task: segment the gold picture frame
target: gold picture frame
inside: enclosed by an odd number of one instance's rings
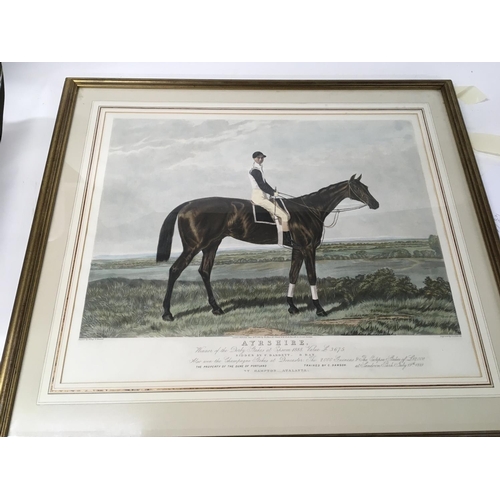
[[[500,334],[495,327],[500,320],[500,248],[498,235],[451,80],[365,81],[148,80],[68,78],[65,83],[0,369],[0,431],[2,435],[304,435],[493,434],[500,432]],[[119,234],[101,221],[105,210],[120,214],[119,194],[122,206],[135,204],[128,191],[110,191],[111,183],[136,184],[143,198],[160,198],[150,181],[161,166],[155,156],[139,181],[123,165],[136,153],[130,145],[150,140],[147,155],[181,153],[179,163],[165,166],[175,187],[168,188],[162,219],[176,206],[177,195],[186,200],[207,186],[229,192],[235,189],[230,170],[221,170],[216,181],[210,180],[217,162],[210,156],[196,156],[201,149],[214,148],[220,158],[245,158],[228,137],[247,148],[250,135],[271,148],[280,141],[300,155],[320,161],[326,153],[337,152],[347,163],[353,174],[346,182],[350,194],[361,175],[378,201],[394,201],[377,221],[364,214],[366,241],[389,236],[395,241],[416,233],[385,229],[399,218],[434,221],[440,244],[439,266],[449,281],[429,279],[427,289],[404,281],[418,301],[436,282],[450,291],[444,330],[417,330],[417,322],[432,314],[429,303],[418,314],[389,312],[364,319],[349,313],[349,303],[329,308],[348,320],[316,318],[310,311],[306,330],[282,331],[275,326],[252,328],[252,320],[223,328],[217,315],[209,334],[203,317],[175,328],[148,318],[145,335],[134,333],[131,339],[102,339],[102,328],[82,334],[90,270],[104,247],[120,253],[103,231]],[[408,187],[400,199],[395,193],[409,177],[410,167],[396,179],[396,165],[381,172],[380,162],[367,173],[355,169],[368,165],[368,149],[357,157],[350,153],[370,142],[373,162],[392,151],[412,156],[424,201],[402,209],[401,205],[417,187]],[[306,178],[290,159],[291,180],[279,184],[303,186]],[[153,137],[151,131],[168,122],[180,135]],[[381,323],[396,320],[412,329],[404,336],[396,326],[386,334]],[[398,259],[429,260],[430,252],[415,251]],[[281,299],[267,297],[251,307],[277,306]],[[375,260],[364,252],[345,257],[358,263]],[[347,283],[333,276],[328,285],[338,291]],[[316,278],[312,281],[307,267],[313,301],[317,301]],[[307,177],[323,178],[324,170],[311,168]],[[130,245],[126,252],[141,254],[143,247]],[[243,301],[225,300],[234,312]],[[239,169],[245,177],[252,160],[248,149],[248,164]],[[356,323],[361,332],[337,328]],[[404,275],[391,272],[389,278],[393,284]],[[350,129],[359,134],[346,146]],[[197,306],[178,314],[187,319]],[[376,148],[385,141],[392,143],[389,149]],[[225,348],[237,356],[220,357]],[[193,130],[204,130],[195,143]],[[328,358],[316,354],[322,350],[332,352]],[[117,284],[113,272],[104,279]],[[140,224],[152,218],[152,207]],[[370,205],[357,194],[349,197]],[[161,268],[166,283],[169,268]],[[261,314],[248,308],[244,315]],[[249,268],[255,280],[257,265]],[[209,309],[200,311],[212,319]],[[330,131],[339,131],[335,141]]]

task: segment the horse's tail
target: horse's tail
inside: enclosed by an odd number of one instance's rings
[[[166,218],[161,228],[160,232],[156,258],[156,262],[168,261],[170,257],[173,235],[178,214],[180,211],[188,202],[185,202],[174,209]]]

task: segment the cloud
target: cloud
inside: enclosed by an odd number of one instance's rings
[[[153,244],[157,237],[157,222],[183,201],[210,196],[250,198],[249,170],[252,164],[251,154],[258,149],[267,155],[264,165],[267,181],[283,192],[298,196],[347,179],[354,173],[363,174],[363,180],[381,204],[379,210],[341,218],[354,221],[350,226],[339,225],[336,232],[344,238],[382,235],[388,237],[402,235],[423,237],[435,231],[412,123],[404,120],[342,119],[277,119],[237,117],[224,119],[177,118],[167,119],[114,119],[99,216],[96,246],[100,254],[121,248],[121,253],[136,253]]]

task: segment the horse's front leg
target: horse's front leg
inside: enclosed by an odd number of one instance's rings
[[[216,253],[219,245],[221,241],[217,241],[207,248],[203,250],[203,256],[199,271],[205,285],[208,297],[209,303],[212,308],[212,313],[215,315],[221,315],[225,313],[219,305],[218,305],[213,292],[210,281],[211,273],[214,263]]]
[[[293,301],[294,291],[295,287],[303,261],[304,257],[301,251],[297,249],[292,249],[292,259],[290,271],[289,276],[289,286],[287,296],[287,302],[289,306],[288,312],[291,314],[295,314],[299,313],[299,309],[295,305]]]
[[[312,301],[316,309],[316,314],[319,316],[325,316],[328,314],[326,312],[320,304],[318,296],[317,287],[317,279],[315,265],[315,249],[306,251],[305,259],[306,269],[311,290]]]

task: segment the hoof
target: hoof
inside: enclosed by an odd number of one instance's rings
[[[174,319],[173,315],[169,312],[162,315],[162,319],[165,321],[173,321]]]
[[[225,312],[219,307],[220,308],[213,309],[212,312],[216,316],[225,314]]]
[[[317,310],[316,313],[317,316],[323,317],[327,316],[327,315],[326,311],[322,310]]]
[[[288,312],[293,315],[298,314],[299,312],[298,308],[294,306],[295,307],[289,307]]]

